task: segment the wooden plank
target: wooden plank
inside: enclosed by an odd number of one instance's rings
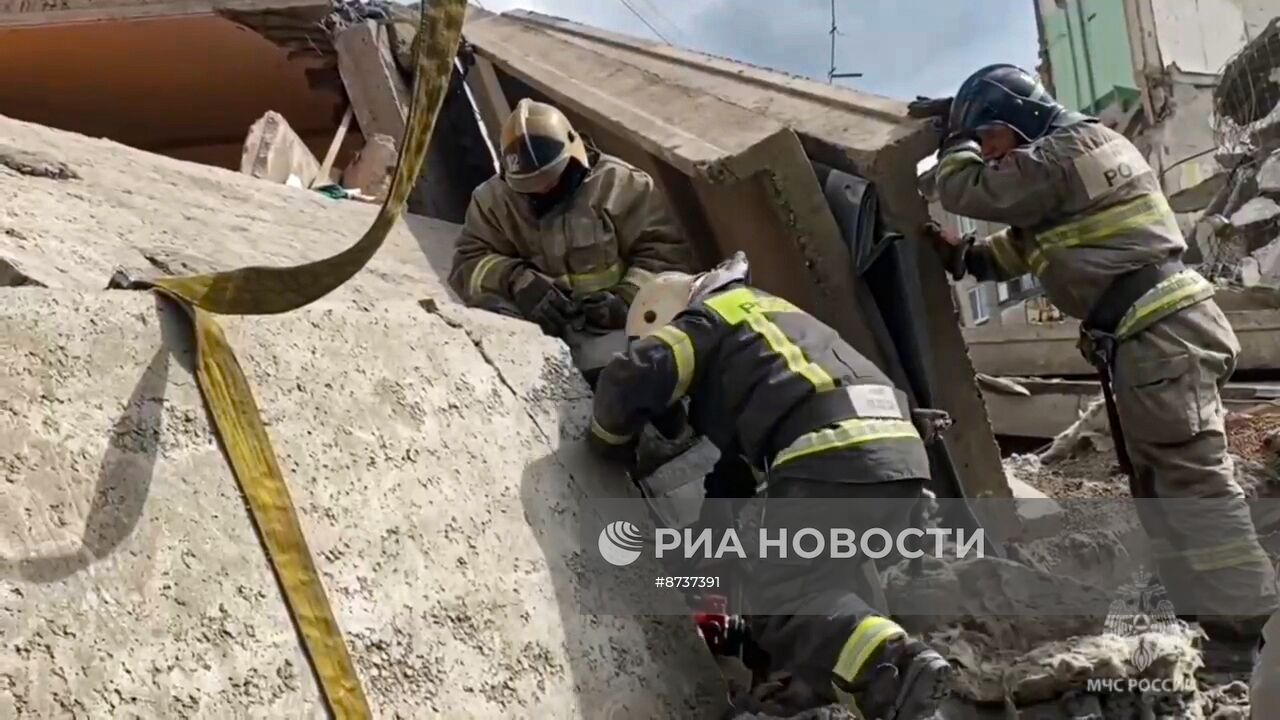
[[[348,105],[339,126],[329,147],[316,177],[311,180],[310,187],[315,187],[323,180],[325,185],[331,181],[329,176],[334,162],[347,133],[354,114],[353,106]]]

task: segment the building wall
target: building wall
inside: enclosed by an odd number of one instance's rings
[[[1049,60],[1050,76],[1049,80],[1059,101],[1071,108],[1088,112],[1094,111],[1118,98],[1125,104],[1136,101],[1138,90],[1134,77],[1123,3],[1112,0],[1036,0],[1039,4],[1043,33],[1042,44]]]
[[[1241,6],[1243,0],[1198,0],[1194,2],[1161,0],[1154,0],[1151,5],[1154,16],[1156,37],[1165,68],[1175,64],[1180,70],[1199,73],[1217,73],[1229,58],[1247,43],[1245,15]]]

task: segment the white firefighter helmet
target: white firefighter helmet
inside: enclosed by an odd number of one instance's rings
[[[525,194],[547,193],[553,189],[572,160],[579,162],[585,170],[590,165],[584,141],[564,114],[554,106],[525,98],[520,100],[503,125],[500,144],[503,157],[503,176],[510,187],[517,192]]]
[[[629,337],[638,338],[646,336],[669,323],[677,315],[688,307],[694,285],[699,276],[672,271],[657,274],[654,278],[639,289],[629,308],[626,324],[626,332]]]

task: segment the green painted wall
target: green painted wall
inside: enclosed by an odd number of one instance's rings
[[[1138,92],[1133,73],[1123,0],[1061,0],[1056,8],[1055,3],[1043,3],[1044,44],[1048,50],[1056,99],[1071,109],[1096,114],[1112,103],[1119,101],[1127,104],[1136,100]]]

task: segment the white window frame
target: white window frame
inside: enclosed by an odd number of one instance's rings
[[[979,284],[970,288],[967,292],[972,321],[974,325],[979,325],[987,322],[990,318],[990,308],[988,308],[986,301],[986,295],[983,291],[983,285]]]
[[[972,218],[957,215],[957,228],[960,235],[966,235],[972,233],[976,233],[977,229],[977,222]]]

